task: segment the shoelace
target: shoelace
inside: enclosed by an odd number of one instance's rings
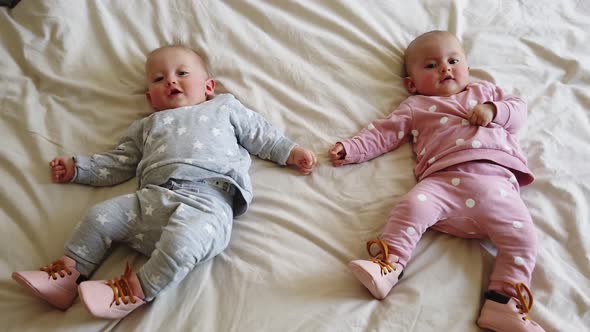
[[[533,304],[533,297],[531,292],[529,288],[525,284],[521,283],[516,283],[516,284],[509,282],[505,282],[510,285],[515,289],[517,298],[520,304],[516,306],[519,310],[519,313],[524,315],[523,320],[530,320],[527,314],[529,313],[532,308]],[[526,299],[523,293],[523,291],[526,292]],[[526,301],[527,299],[528,297],[528,301]]]
[[[388,247],[386,243],[381,239],[375,239],[367,241],[367,250],[370,257],[371,255],[371,261],[379,265],[381,269],[381,274],[384,275],[396,270],[397,269],[396,265],[390,262],[389,261]],[[371,253],[371,247],[375,244],[379,246],[380,251],[375,254]]]
[[[40,270],[45,272],[49,274],[49,275],[53,280],[57,280],[58,276],[62,278],[63,278],[67,275],[71,275],[72,273],[68,266],[65,265],[65,262],[61,260],[57,260],[50,264],[50,265],[40,268]]]
[[[130,302],[134,304],[136,301],[135,296],[132,289],[129,284],[128,280],[131,276],[132,271],[128,263],[125,272],[121,277],[106,281],[111,288],[114,294],[114,300],[116,305],[120,305],[121,302],[127,304]]]

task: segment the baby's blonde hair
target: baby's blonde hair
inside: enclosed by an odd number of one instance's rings
[[[200,54],[196,51],[190,47],[182,43],[173,43],[175,44],[171,44],[159,47],[153,50],[147,54],[145,63],[147,67],[150,58],[155,54],[160,51],[166,49],[174,48],[181,49],[191,52],[196,55],[196,57],[201,65],[205,70],[208,76],[210,76],[210,74],[206,59]]]

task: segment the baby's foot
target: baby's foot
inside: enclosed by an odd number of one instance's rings
[[[79,287],[79,292],[81,301],[92,315],[99,318],[118,319],[123,318],[137,308],[145,303],[145,296],[136,274],[127,264],[125,273],[120,277],[109,280],[87,281],[81,283]]]
[[[20,284],[31,291],[38,297],[48,302],[59,309],[64,310],[70,307],[78,293],[78,285],[76,282],[80,276],[80,272],[76,269],[76,262],[68,256],[63,256],[51,264],[36,271],[20,271],[12,273],[12,278]]]
[[[403,272],[403,267],[398,262],[400,257],[393,255],[389,255],[387,244],[382,240],[371,240],[367,242],[367,250],[373,258],[370,260],[353,260],[347,265],[353,274],[371,293],[377,299],[384,299],[389,292],[402,276]],[[370,249],[373,244],[377,244],[380,248],[380,252],[374,255],[372,254]]]
[[[527,315],[532,307],[533,301],[532,295],[529,289],[523,283],[517,284],[510,284],[515,288],[518,298],[513,297],[509,297],[492,290],[485,293],[486,299],[477,322],[480,327],[500,332],[504,331],[517,332],[544,332],[545,330],[534,321],[530,319]],[[526,290],[528,301],[522,293],[522,290]]]

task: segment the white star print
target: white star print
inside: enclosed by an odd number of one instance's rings
[[[112,239],[108,238],[107,236],[104,240],[105,243],[107,247],[110,247],[112,243]]]
[[[369,124],[367,128],[370,130],[376,129],[375,128],[375,127],[372,123],[370,124]]]
[[[199,122],[206,122],[210,119],[207,116],[203,115],[202,114],[199,118]]]
[[[155,284],[160,284],[161,282],[161,276],[159,275],[151,275],[151,278]]]
[[[129,159],[128,157],[124,156],[119,156],[117,157],[119,161],[124,163],[125,162]]]
[[[139,249],[137,250],[141,249],[141,248],[140,244],[136,243],[131,246],[131,247],[135,249]]]
[[[147,146],[148,145],[152,145],[151,144],[153,141],[153,139],[151,135],[149,135],[146,141]]]
[[[163,119],[163,120],[166,125],[168,125],[172,123],[174,119],[175,118],[170,117],[172,116],[168,116]]]
[[[101,178],[105,178],[109,175],[112,174],[108,171],[109,170],[105,168],[101,168],[100,170],[99,168],[99,177]]]
[[[193,149],[202,149],[203,147],[203,143],[202,143],[198,140],[196,140],[193,144]]]
[[[219,136],[221,132],[218,128],[213,128],[212,130],[212,134],[215,136]]]
[[[214,233],[214,229],[212,225],[208,224],[206,224],[204,228],[206,232],[210,235]]]
[[[134,220],[137,216],[132,210],[129,210],[125,213],[128,219],[128,221],[130,221]]]
[[[187,129],[184,127],[179,128],[177,129],[177,133],[180,137],[181,136],[185,133],[186,133]]]
[[[108,217],[104,214],[99,214],[97,218],[97,219],[103,226],[106,223],[111,222],[106,218]]]
[[[165,144],[161,146],[155,151],[158,153],[164,153],[162,152],[166,151],[167,147],[167,144]]]
[[[140,240],[141,241],[145,240],[144,239],[144,234],[140,234],[142,233],[138,234],[134,237]]]
[[[151,215],[149,216],[153,215],[154,207],[153,209],[152,205],[148,205],[145,210],[145,215]]]
[[[83,255],[87,255],[89,252],[88,248],[84,245],[82,246],[78,246],[76,247],[76,251],[82,254]]]

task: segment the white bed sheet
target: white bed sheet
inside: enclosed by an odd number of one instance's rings
[[[15,9],[0,8],[0,331],[479,331],[475,324],[493,260],[477,243],[430,231],[424,235],[401,281],[384,301],[376,301],[346,270],[347,261],[365,256],[365,241],[378,235],[390,209],[415,183],[409,145],[364,164],[332,168],[325,152],[334,141],[351,136],[373,119],[387,115],[407,94],[402,85],[402,54],[407,44],[418,34],[435,28],[453,31],[464,43],[474,79],[490,79],[529,103],[529,126],[519,137],[537,181],[521,190],[536,224],[539,243],[538,261],[531,284],[535,297],[532,317],[550,331],[585,331],[590,325],[590,191],[588,183],[590,155],[590,19],[590,4],[586,1],[495,1],[353,1],[199,1],[195,0],[141,1],[23,0]],[[50,183],[48,163],[55,155],[98,152],[111,148],[130,123],[150,112],[144,96],[143,65],[146,53],[158,46],[181,41],[206,55],[221,92],[227,91],[264,116],[293,139],[317,152],[320,163],[312,176],[300,176],[296,172],[255,158],[251,172],[256,196],[249,212],[236,219],[230,247],[215,259],[196,268],[186,279],[121,321],[96,320],[86,313],[78,299],[66,313],[55,309],[28,294],[9,278],[12,271],[39,267],[61,255],[63,244],[84,211],[94,203],[135,190],[135,180],[108,189]],[[105,278],[121,274],[126,261],[137,267],[146,259],[123,246],[116,248],[92,277]]]

